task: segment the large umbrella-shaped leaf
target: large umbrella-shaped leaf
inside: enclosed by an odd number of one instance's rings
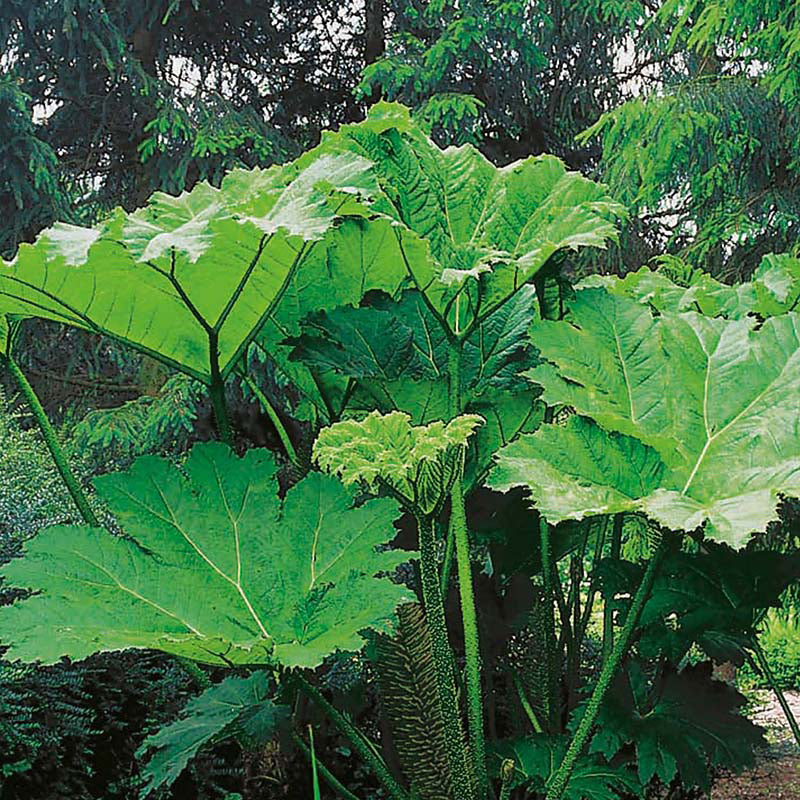
[[[642,511],[669,528],[691,530],[707,522],[707,534],[738,547],[775,517],[780,494],[800,496],[800,319],[794,313],[771,318],[759,328],[753,317],[739,320],[711,319],[695,313],[654,315],[646,305],[593,288],[577,292],[568,322],[536,322],[531,332],[544,358],[551,362],[530,370],[529,377],[543,387],[546,402],[571,406],[579,413],[564,426],[550,424],[531,436],[524,436],[501,451],[489,484],[501,490],[520,485],[529,487],[540,510],[553,522],[600,513]]]
[[[375,549],[393,538],[397,504],[385,498],[353,507],[354,496],[334,477],[313,473],[296,485],[280,501],[274,460],[267,451],[251,450],[240,460],[224,445],[213,443],[195,446],[182,473],[164,459],[145,456],[128,472],[101,477],[96,488],[131,539],[113,535],[101,528],[61,527],[46,529],[27,545],[25,556],[6,565],[3,573],[11,584],[36,590],[38,594],[0,610],[0,640],[10,644],[9,657],[53,663],[64,655],[80,660],[96,652],[129,648],[151,648],[215,664],[278,662],[290,666],[315,666],[336,649],[357,649],[362,644],[357,632],[368,628],[387,629],[397,604],[412,597],[405,588],[375,574],[389,572],[410,556],[407,552]]]
[[[460,331],[488,320],[558,252],[587,246],[602,247],[615,236],[615,221],[623,210],[606,195],[603,187],[567,170],[559,160],[548,156],[529,159],[498,169],[472,146],[441,149],[424,134],[401,105],[378,103],[364,123],[346,126],[322,139],[327,152],[355,154],[371,162],[382,192],[370,203],[371,218],[345,221],[330,240],[325,259],[313,261],[298,271],[286,291],[284,299],[269,315],[258,341],[323,419],[336,420],[348,381],[329,373],[327,380],[319,380],[318,365],[290,359],[291,344],[302,332],[300,322],[308,314],[346,304],[357,306],[368,289],[380,289],[394,297],[407,287],[418,290],[436,327]],[[432,405],[416,392],[425,407]]]
[[[615,222],[624,210],[606,195],[604,187],[566,169],[563,163],[553,156],[531,157],[498,169],[471,145],[441,149],[409,121],[404,127],[399,122],[378,132],[363,125],[344,129],[339,144],[371,160],[385,196],[374,206],[399,225],[396,232],[409,276],[452,329],[464,330],[475,318],[486,318],[533,277],[558,250],[603,246],[616,236]],[[403,117],[403,108],[380,103],[372,113]],[[429,253],[408,253],[406,244],[416,238],[426,243]]]
[[[22,245],[14,260],[0,267],[0,311],[9,314],[46,317],[109,335],[209,383],[218,375],[225,377],[304,264],[325,259],[324,237],[342,217],[367,213],[359,200],[367,200],[378,191],[367,160],[351,153],[326,153],[320,149],[283,168],[231,172],[219,190],[204,183],[176,197],[156,192],[145,207],[129,215],[118,209],[109,220],[91,229],[59,224],[41,234],[33,245]]]

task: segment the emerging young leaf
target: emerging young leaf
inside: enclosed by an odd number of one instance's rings
[[[381,637],[377,643],[377,670],[383,711],[391,724],[392,737],[400,758],[404,773],[411,784],[412,790],[421,800],[450,800],[452,793],[448,772],[445,730],[436,688],[436,675],[429,629],[422,608],[417,604],[406,604],[398,607],[398,629],[393,637]]]
[[[322,468],[339,475],[346,484],[361,482],[371,486],[384,482],[408,502],[418,507],[425,513],[432,513],[443,501],[462,468],[464,452],[468,439],[483,420],[475,415],[462,415],[446,423],[437,421],[425,426],[413,426],[408,415],[396,411],[385,415],[373,412],[361,421],[348,420],[337,423],[321,431],[314,446],[314,457]]]
[[[150,753],[141,774],[145,782],[140,791],[140,795],[143,799],[160,788],[171,785],[203,746],[242,733],[251,741],[262,743],[268,740],[289,714],[288,707],[275,704],[268,696],[269,686],[268,673],[261,671],[244,678],[235,676],[229,677],[190,700],[179,718],[145,739],[137,754],[140,759]]]
[[[740,712],[746,702],[744,697],[727,684],[711,680],[711,662],[685,668],[680,674],[670,668],[654,687],[648,680],[635,660],[620,676],[613,690],[606,698],[597,721],[598,729],[592,740],[591,751],[612,759],[626,744],[634,745],[636,752],[636,764],[641,784],[646,785],[655,775],[667,786],[678,773],[686,786],[708,787],[710,779],[708,762],[715,766],[741,769],[754,762],[754,751],[764,745],[762,732]]]
[[[141,457],[128,472],[99,477],[96,488],[130,539],[112,535],[101,528],[61,527],[46,529],[27,545],[25,556],[6,565],[3,571],[9,583],[40,592],[0,611],[0,639],[11,644],[9,657],[54,663],[63,655],[79,660],[96,652],[132,648],[151,648],[213,664],[254,664],[275,661],[287,666],[314,667],[333,651],[360,648],[359,630],[389,628],[396,605],[412,596],[405,588],[375,574],[390,572],[411,554],[378,548],[393,537],[398,508],[390,499],[378,499],[353,508],[353,494],[332,477],[313,472],[279,499],[274,458],[265,450],[251,450],[241,460],[220,443],[196,444],[181,472],[163,458]]]
[[[754,318],[737,320],[711,319],[694,313],[653,315],[650,309],[633,300],[588,288],[577,293],[568,322],[536,322],[531,333],[547,363],[533,369],[527,375],[545,389],[543,399],[551,405],[567,405],[596,422],[579,417],[520,438],[502,450],[489,484],[499,489],[528,485],[542,513],[552,521],[620,511],[641,511],[671,529],[691,530],[705,523],[708,536],[738,547],[775,517],[779,494],[800,495],[800,438],[796,423],[800,413],[800,318],[791,313],[769,319],[759,329]]]

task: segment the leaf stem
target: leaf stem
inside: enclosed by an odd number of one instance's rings
[[[511,671],[511,677],[521,704],[535,732],[541,735],[544,731],[536,716],[535,711],[532,706],[523,686],[520,677],[516,671]]]
[[[613,617],[613,608],[609,598],[605,598],[603,612],[603,631],[602,654],[603,663],[606,663],[610,657],[614,642]],[[618,513],[614,515],[610,552],[610,558],[616,560],[620,559],[621,549],[621,541],[624,524],[624,513]]]
[[[667,538],[665,535],[650,560],[635,594],[624,625],[613,646],[610,656],[603,664],[599,677],[574,736],[558,769],[548,784],[545,800],[561,800],[565,792],[576,763],[590,736],[605,696],[626,654],[646,601],[649,597],[658,568],[667,548]]]
[[[93,526],[99,526],[100,524],[89,503],[88,498],[72,471],[53,427],[36,393],[19,366],[10,354],[6,354],[3,358],[9,371],[23,395],[36,421],[48,449],[61,478],[81,516],[86,523]]]
[[[299,469],[301,468],[297,453],[285,427],[272,404],[258,385],[248,374],[243,376],[245,382],[259,402],[275,428],[286,453],[293,466]]]
[[[317,770],[322,778],[338,795],[346,800],[359,800],[356,795],[349,791],[320,761],[318,756],[315,757]],[[295,730],[292,730],[292,739],[294,743],[303,754],[311,761],[311,751],[306,743]]]
[[[448,526],[446,537],[445,550],[442,567],[441,580],[441,591],[444,599],[446,600],[448,593],[453,560],[455,552],[455,541],[454,530],[452,526]]]
[[[470,754],[475,776],[478,795],[485,798],[488,794],[489,782],[486,766],[486,752],[482,697],[480,644],[472,576],[472,566],[469,549],[469,541],[462,482],[463,466],[454,480],[450,495],[451,501],[450,527],[455,543],[462,621],[464,633],[466,668],[466,691]],[[460,385],[461,377],[461,356],[462,344],[450,342],[448,367],[449,387],[449,413],[451,420],[461,413]]]
[[[555,596],[554,577],[556,566],[553,556],[549,524],[544,517],[540,515],[539,526],[543,585],[545,609],[545,654],[548,685],[546,689],[547,706],[545,710],[546,724],[549,731],[556,731],[558,724],[558,673],[557,666],[558,662],[555,632]]]
[[[455,545],[465,649],[466,671],[466,691],[470,754],[475,772],[479,797],[487,796],[489,782],[486,767],[486,754],[481,677],[481,665],[480,644],[471,569],[472,570],[461,480],[458,476],[451,490],[451,526],[455,531]]]
[[[225,385],[219,367],[218,336],[217,331],[211,331],[208,336],[209,340],[209,353],[211,381],[209,387],[209,391],[219,438],[226,444],[232,447],[233,441],[232,431],[225,398]]]
[[[469,800],[472,794],[464,742],[464,737],[457,697],[453,656],[448,637],[443,599],[437,566],[436,545],[433,520],[428,517],[417,517],[419,537],[421,585],[426,617],[430,631],[433,657],[436,670],[438,696],[445,727],[445,737],[451,778],[456,800]]]
[[[356,752],[363,761],[374,773],[389,797],[393,800],[409,800],[408,796],[390,772],[384,761],[380,757],[365,737],[347,716],[334,707],[322,694],[317,688],[310,683],[298,673],[293,676],[295,683],[305,695],[320,708],[339,730],[350,742]]]

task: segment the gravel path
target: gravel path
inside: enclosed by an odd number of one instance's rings
[[[759,703],[751,716],[754,722],[766,728],[769,747],[755,768],[735,776],[726,775],[717,780],[709,795],[709,800],[800,800],[800,750],[795,742],[781,709],[771,692],[763,692],[758,695]],[[787,692],[786,697],[795,716],[800,720],[800,692]]]

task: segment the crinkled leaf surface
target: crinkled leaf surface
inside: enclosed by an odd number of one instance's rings
[[[562,761],[568,745],[568,737],[543,734],[536,734],[524,739],[503,742],[498,749],[500,757],[514,760],[513,788],[523,786],[532,791],[544,792],[547,783]],[[585,755],[578,758],[564,794],[565,800],[618,800],[620,793],[629,792],[637,795],[640,787],[634,774],[628,767],[612,766],[596,755]]]
[[[753,317],[739,320],[711,319],[695,313],[654,315],[648,307],[600,289],[585,289],[577,293],[567,322],[536,322],[531,334],[547,363],[533,369],[527,375],[544,388],[544,400],[550,404],[571,406],[597,423],[578,417],[516,440],[501,451],[489,484],[499,489],[528,485],[542,513],[552,521],[620,511],[641,511],[669,528],[691,530],[706,522],[708,536],[741,547],[751,532],[763,530],[775,516],[779,495],[800,495],[800,331],[794,313],[768,319],[759,329]]]
[[[115,536],[100,528],[58,527],[45,530],[26,546],[26,555],[4,566],[8,582],[40,593],[0,610],[0,639],[11,644],[9,657],[55,663],[63,654],[78,660],[99,651],[151,648],[213,664],[278,662],[288,666],[316,666],[331,652],[361,647],[360,629],[389,627],[397,604],[410,596],[408,591],[376,573],[389,572],[410,556],[406,551],[375,550],[393,537],[397,505],[384,498],[353,508],[353,494],[333,477],[312,472],[279,500],[275,461],[267,451],[251,450],[241,460],[220,443],[196,445],[181,472],[162,458],[140,458],[129,472],[99,477],[96,488],[131,539]]]
[[[341,403],[348,398],[346,379],[332,370],[321,381],[318,363],[289,358],[301,335],[300,321],[311,312],[329,311],[340,305],[358,306],[364,294],[377,288],[396,298],[403,289],[414,288],[421,292],[437,325],[462,330],[477,318],[486,321],[560,249],[602,245],[615,236],[615,221],[623,210],[606,196],[603,188],[568,170],[555,157],[532,158],[498,170],[471,146],[441,150],[421,131],[401,105],[378,103],[363,123],[343,126],[337,133],[324,136],[321,148],[329,154],[344,153],[360,156],[373,164],[373,173],[382,191],[371,201],[369,218],[356,215],[343,221],[292,277],[280,303],[270,311],[257,341],[305,398],[299,413],[334,422],[342,413]],[[420,406],[415,386],[412,402]],[[421,405],[428,407],[437,399],[432,397]]]
[[[275,704],[269,696],[269,679],[266,672],[257,672],[245,678],[236,676],[229,677],[190,700],[179,718],[145,739],[137,754],[140,758],[149,754],[141,774],[145,782],[140,791],[142,799],[162,787],[171,785],[203,746],[237,734],[243,729],[252,740],[261,743],[269,739],[289,713],[288,707]],[[253,719],[257,719],[257,726],[253,726]]]
[[[431,263],[424,264],[414,258],[404,258],[410,276],[452,328],[465,328],[471,317],[488,315],[535,275],[554,253],[566,248],[601,247],[616,236],[615,221],[624,211],[605,194],[605,188],[567,170],[560,160],[550,156],[529,158],[498,169],[471,145],[441,149],[411,123],[403,130],[398,126],[380,131],[354,127],[347,146],[374,163],[376,174],[386,196],[380,210],[428,245]],[[381,104],[372,112],[393,110],[400,115],[398,108]]]
[[[424,426],[413,426],[407,413],[393,412],[385,415],[375,411],[362,420],[345,420],[322,430],[314,446],[313,455],[322,468],[339,475],[346,484],[361,482],[371,486],[384,482],[409,501],[419,505],[429,514],[443,499],[460,471],[467,440],[484,420],[476,415],[462,415],[446,423],[440,420]]]
[[[680,674],[669,668],[657,686],[651,686],[637,663],[633,662],[621,675],[604,702],[597,721],[597,731],[592,740],[591,751],[601,753],[611,760],[627,743],[635,747],[638,772],[642,784],[647,784],[655,775],[668,785],[678,772],[685,785],[707,788],[710,780],[708,762],[716,766],[741,769],[754,761],[754,750],[764,745],[762,732],[740,712],[747,700],[732,687],[711,679],[711,662],[685,668]]]

